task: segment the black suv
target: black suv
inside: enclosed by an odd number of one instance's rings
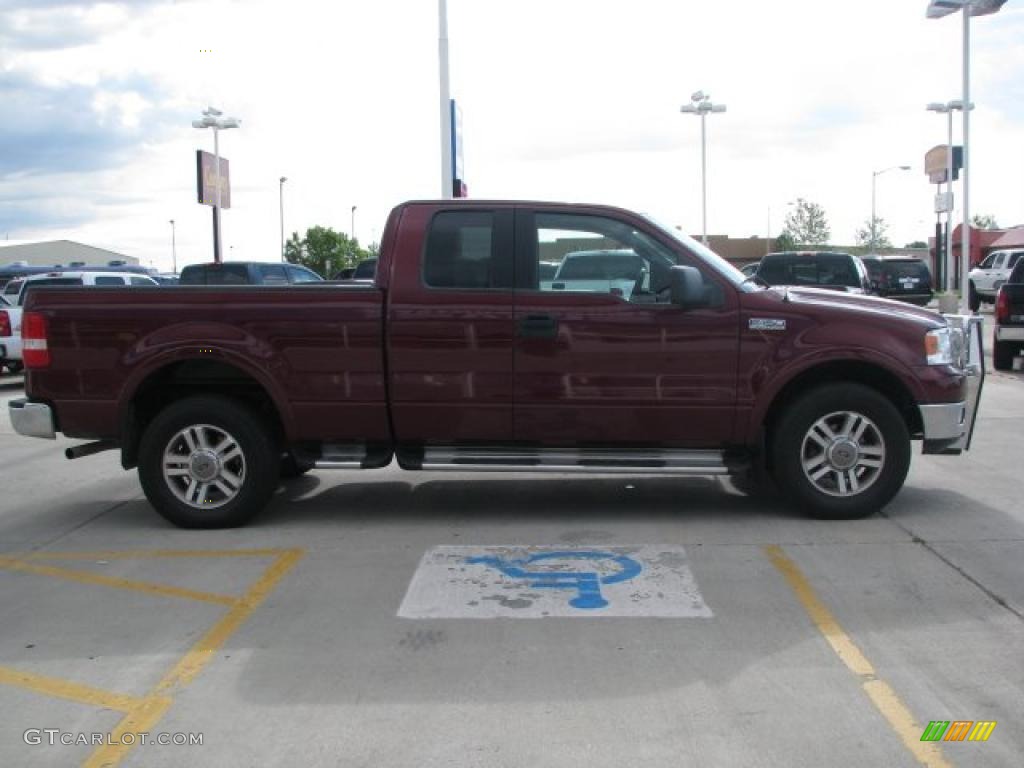
[[[922,306],[927,305],[933,298],[932,278],[927,264],[918,258],[905,256],[890,256],[868,255],[861,258],[868,272],[872,290],[877,295]]]
[[[180,274],[179,285],[252,285],[283,285],[323,281],[322,277],[308,268],[299,265],[277,262],[262,263],[258,262],[224,262],[220,263],[195,264],[184,267]]]
[[[865,267],[858,257],[842,252],[800,251],[769,253],[762,258],[757,269],[756,276],[768,285],[782,285],[821,288],[856,293],[871,293],[871,287]]]

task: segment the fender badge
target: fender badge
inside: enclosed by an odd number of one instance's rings
[[[758,318],[749,318],[749,329],[753,330],[768,331],[784,331],[786,328],[786,319]]]

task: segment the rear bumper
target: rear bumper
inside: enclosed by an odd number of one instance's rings
[[[14,430],[21,435],[50,439],[55,439],[56,433],[53,412],[49,405],[31,402],[25,399],[17,399],[9,402],[9,415]]]
[[[995,339],[998,341],[1020,341],[1024,342],[1024,327],[1017,327],[997,325],[995,329]]]

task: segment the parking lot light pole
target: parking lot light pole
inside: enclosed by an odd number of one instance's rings
[[[962,10],[963,17],[962,38],[963,42],[962,63],[962,105],[971,105],[970,96],[970,17],[994,14],[1005,4],[1006,0],[930,0],[926,12],[927,18],[941,18]],[[970,267],[969,170],[969,117],[971,108],[962,109],[963,128],[962,169],[963,219],[960,268],[960,280],[961,290],[960,313],[965,315],[969,314],[968,275]]]
[[[223,113],[212,106],[203,111],[203,118],[192,122],[193,127],[199,129],[212,128],[214,133],[215,161],[215,184],[216,184],[213,219],[214,229],[214,263],[221,263],[221,229],[220,224],[221,190],[219,143],[219,131],[240,127],[241,121],[233,117],[222,117]]]
[[[701,91],[697,91],[691,95],[691,103],[683,105],[680,109],[681,113],[700,115],[701,121],[701,174],[702,196],[702,242],[706,247],[708,243],[707,234],[706,173],[706,116],[710,113],[721,113],[726,111],[726,106],[721,104],[713,104],[710,100],[710,96]]]
[[[171,219],[169,222],[171,226],[172,232],[172,272],[177,275],[176,260],[176,247],[175,224],[175,220]]]
[[[356,204],[351,207],[350,235],[350,239],[355,243],[355,230],[354,232],[355,224],[355,213],[357,208]]]
[[[911,169],[909,165],[902,165],[898,166],[893,166],[877,171],[873,171],[872,180],[871,219],[870,223],[871,239],[871,245],[872,249],[877,249],[877,243],[876,206],[876,183],[877,177],[889,171],[898,170],[906,171]]]
[[[951,100],[945,103],[939,102],[928,103],[926,110],[947,115],[947,168],[946,172],[947,190],[947,202],[949,206],[947,213],[945,252],[946,267],[944,271],[944,283],[943,288],[948,291],[952,290],[954,285],[953,274],[954,264],[953,260],[952,237],[953,196],[952,187],[954,174],[953,131],[953,112],[964,109],[962,100]],[[973,109],[973,103],[966,108]],[[936,258],[940,258],[937,253]]]
[[[280,218],[280,234],[281,256],[281,261],[286,262],[285,253],[284,217],[283,198],[283,184],[287,181],[287,177],[282,176],[279,180],[279,196]]]

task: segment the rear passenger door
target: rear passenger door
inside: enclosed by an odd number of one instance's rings
[[[394,257],[389,291],[387,335],[390,391],[394,429],[397,439],[403,444],[508,442],[513,433],[513,249],[512,234],[513,208],[464,207],[439,211],[426,207],[411,207],[404,212]]]

